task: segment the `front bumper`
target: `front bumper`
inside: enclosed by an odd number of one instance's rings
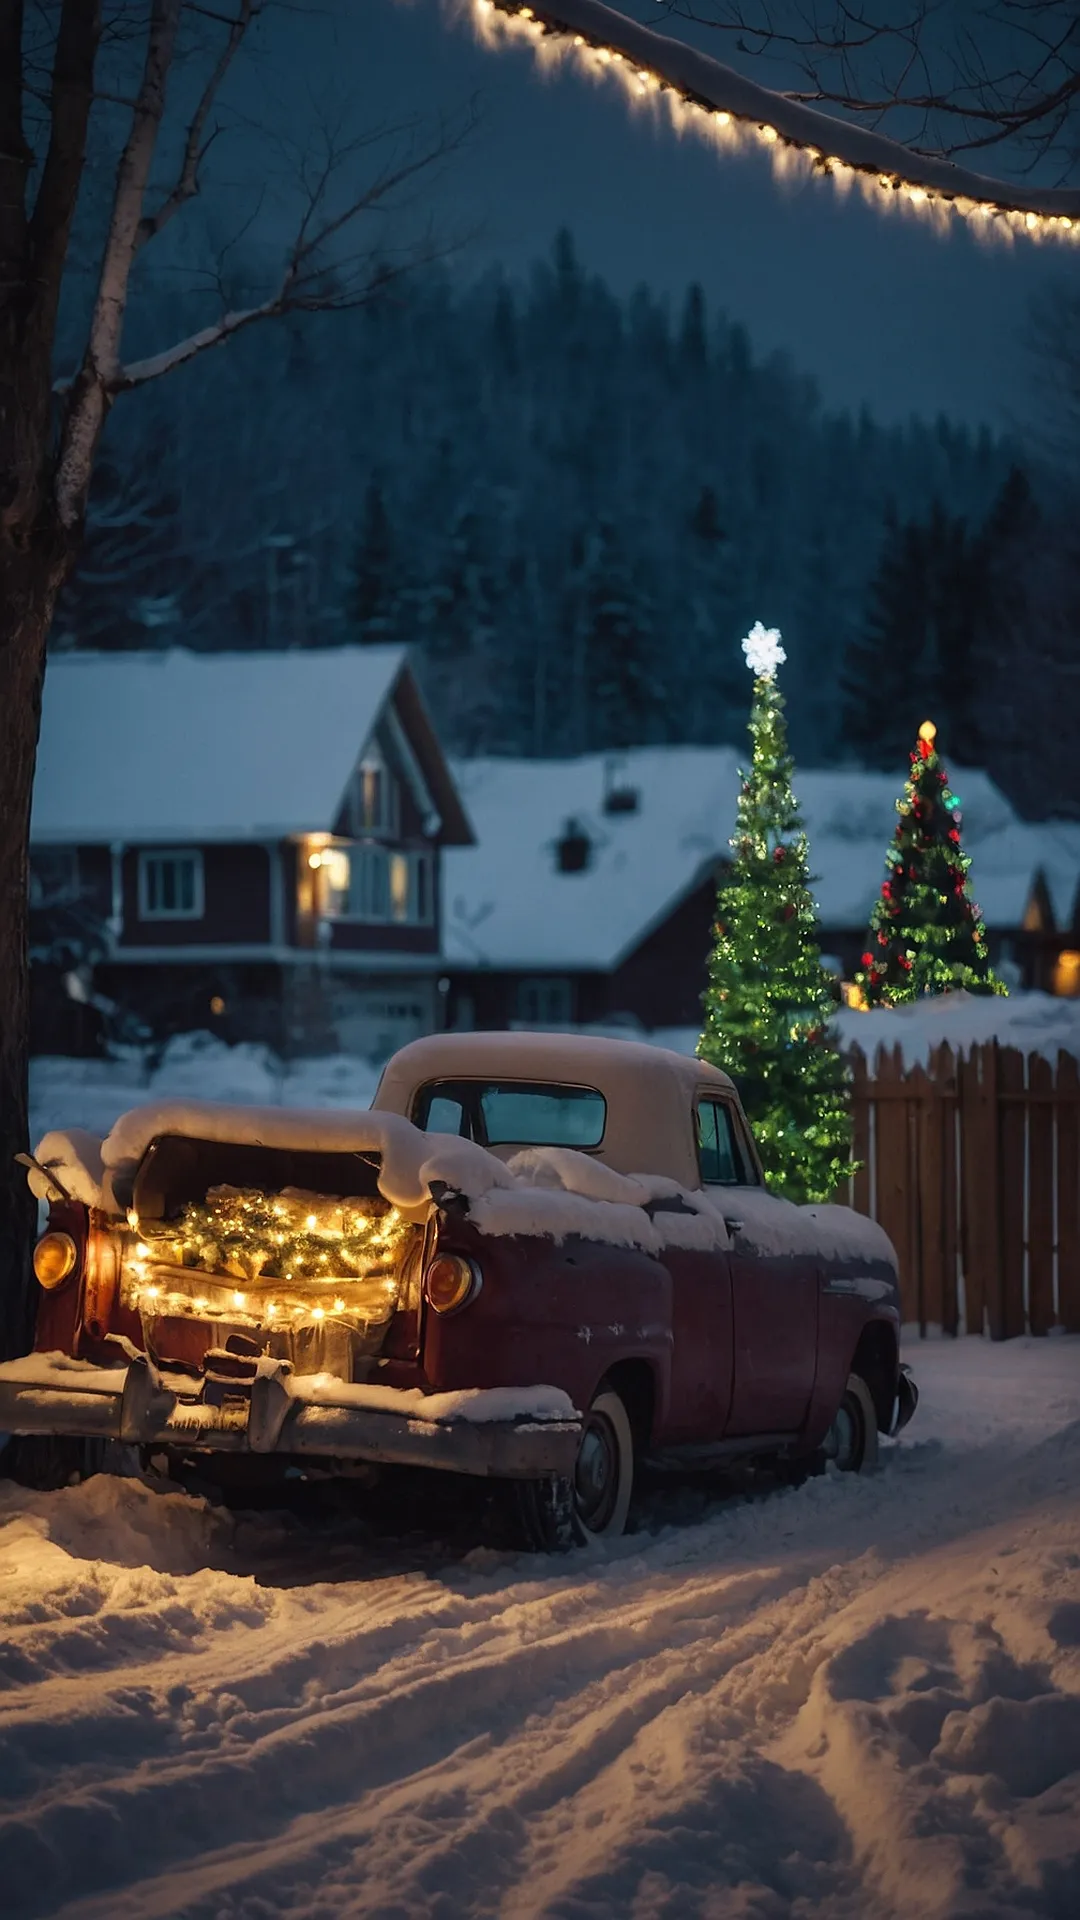
[[[120,1367],[104,1368],[66,1361],[63,1356],[32,1354],[23,1360],[0,1364],[0,1432],[106,1438],[130,1445],[263,1455],[308,1456],[428,1467],[483,1477],[522,1479],[569,1476],[574,1471],[581,1429],[578,1417],[481,1418],[484,1395],[475,1396],[472,1416],[433,1420],[408,1412],[345,1404],[350,1389],[343,1384],[342,1405],[321,1390],[317,1399],[282,1367],[264,1364],[251,1383],[205,1379],[159,1371],[144,1354],[134,1354]]]

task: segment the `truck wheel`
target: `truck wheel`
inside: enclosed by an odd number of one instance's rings
[[[878,1466],[878,1430],[876,1410],[869,1389],[859,1375],[851,1374],[839,1407],[823,1444],[822,1452],[826,1461],[832,1461],[840,1470],[861,1473],[871,1472]]]
[[[563,1551],[596,1539],[616,1537],[624,1533],[633,1484],[634,1456],[632,1430],[623,1402],[612,1388],[599,1392],[586,1415],[574,1477],[518,1483],[516,1487],[520,1527],[528,1547],[541,1551]]]

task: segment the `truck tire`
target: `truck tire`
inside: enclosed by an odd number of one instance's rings
[[[595,1540],[617,1537],[624,1533],[633,1485],[634,1463],[633,1434],[624,1404],[612,1387],[601,1387],[585,1419],[574,1478],[536,1480],[516,1484],[519,1529],[529,1550],[562,1552]]]
[[[879,1458],[877,1413],[869,1388],[859,1375],[853,1374],[848,1377],[846,1388],[822,1448],[825,1461],[831,1461],[842,1471],[865,1473],[876,1470]]]

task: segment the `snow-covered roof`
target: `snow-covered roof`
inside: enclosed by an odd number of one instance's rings
[[[725,857],[735,821],[741,755],[734,748],[656,747],[558,761],[480,759],[455,763],[455,777],[476,832],[477,845],[446,855],[444,941],[447,960],[454,965],[571,970],[615,967]],[[864,927],[880,886],[903,774],[844,768],[798,770],[795,785],[808,831],[815,893],[825,930]],[[1006,798],[983,771],[950,769],[951,782],[962,799],[964,846],[973,856],[972,882],[991,926],[1018,927],[1040,870],[1046,873],[1058,924],[1068,924],[1080,872],[1080,830],[1061,823],[1029,825],[1019,822]],[[592,841],[588,865],[582,872],[560,872],[555,846],[572,818]],[[633,789],[638,797],[635,811],[604,811],[607,786]]]
[[[338,649],[204,654],[185,651],[104,654],[74,653],[53,657],[47,671],[31,834],[39,842],[264,839],[330,829],[358,756],[406,666],[401,647],[346,647]]]

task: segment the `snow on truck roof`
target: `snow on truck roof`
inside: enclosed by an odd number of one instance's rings
[[[72,653],[51,659],[46,677],[31,836],[39,842],[273,839],[330,829],[361,751],[392,696],[403,688],[446,783],[450,813],[459,808],[400,646],[344,647],[329,649],[199,654],[181,649],[143,653]]]
[[[730,853],[743,755],[730,747],[652,747],[564,760],[479,759],[454,763],[455,777],[476,832],[476,845],[446,855],[444,949],[451,964],[464,967],[591,969],[616,967]],[[903,774],[840,767],[796,770],[795,787],[809,837],[813,887],[824,929],[864,928],[882,880]],[[991,927],[1019,927],[1039,873],[1046,877],[1058,924],[1069,924],[1080,876],[1080,831],[1062,822],[1023,824],[986,772],[950,766],[950,778],[962,801],[964,845],[973,856],[972,880]],[[556,845],[572,820],[589,840],[588,863],[582,871],[560,871]]]
[[[699,1180],[693,1110],[694,1094],[706,1086],[730,1097],[734,1087],[727,1074],[693,1057],[641,1042],[585,1035],[538,1032],[460,1033],[437,1034],[408,1043],[387,1063],[373,1101],[373,1110],[409,1114],[416,1091],[432,1079],[469,1080],[492,1078],[593,1087],[606,1098],[606,1117],[599,1149],[604,1165],[628,1176],[645,1169],[670,1178],[691,1189]]]

